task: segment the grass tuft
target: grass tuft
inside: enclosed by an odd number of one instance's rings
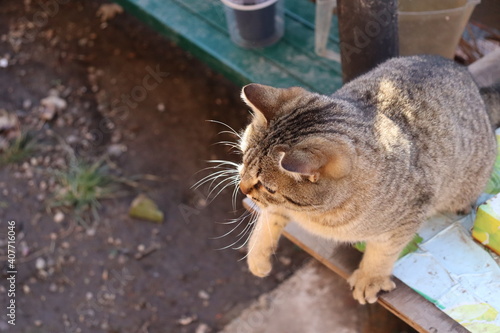
[[[35,151],[36,145],[34,138],[31,133],[27,132],[28,133],[23,133],[11,142],[9,146],[0,156],[0,166],[4,166],[8,164],[20,162],[29,156]]]
[[[75,159],[71,159],[67,170],[55,172],[59,184],[59,188],[53,199],[51,206],[56,207],[62,206],[74,209],[80,221],[84,222],[83,217],[83,213],[90,212],[95,220],[99,220],[98,211],[101,199],[109,198],[111,191],[112,179],[108,172],[106,165],[99,161],[92,164],[86,163]]]

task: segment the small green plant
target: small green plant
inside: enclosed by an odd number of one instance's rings
[[[33,136],[28,132],[20,135],[15,139],[10,142],[9,147],[5,151],[0,154],[0,167],[11,163],[15,163],[19,162],[23,160],[34,152],[36,147],[36,143]]]
[[[95,221],[99,219],[98,212],[100,205],[100,200],[110,197],[112,181],[111,177],[108,172],[106,165],[99,161],[91,164],[80,161],[75,158],[71,158],[68,168],[64,171],[59,171],[55,173],[59,184],[59,188],[51,205],[53,207],[63,206],[74,209],[77,217],[80,221],[84,223],[83,214],[90,211]]]

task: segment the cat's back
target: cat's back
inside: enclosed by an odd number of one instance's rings
[[[365,110],[365,118],[373,136],[367,139],[376,145],[381,168],[392,177],[414,180],[406,184],[413,188],[420,188],[436,197],[446,198],[445,202],[435,204],[437,210],[456,209],[469,203],[480,193],[489,176],[495,155],[496,145],[490,122],[478,88],[467,69],[447,59],[437,56],[411,56],[391,59],[370,72],[347,84],[334,95],[351,101],[359,108]]]
[[[382,64],[370,72],[348,83],[333,96],[351,100],[368,115],[373,125],[381,121],[392,124],[397,127],[401,134],[423,141],[428,140],[444,140],[448,141],[469,139],[478,144],[482,143],[491,145],[491,125],[478,88],[469,72],[466,68],[439,56],[424,55],[418,56],[395,58]],[[380,130],[384,129],[383,125]]]
[[[340,97],[355,100],[366,104],[362,106],[374,106],[380,111],[390,114],[398,111],[397,107],[405,107],[402,111],[409,112],[418,109],[419,114],[425,114],[426,109],[421,106],[446,108],[455,103],[465,103],[461,106],[471,106],[476,101],[479,107],[483,106],[478,89],[471,75],[466,68],[457,64],[453,61],[439,56],[429,55],[393,58],[385,62],[369,72],[346,84],[333,95]],[[426,106],[426,102],[432,103]]]

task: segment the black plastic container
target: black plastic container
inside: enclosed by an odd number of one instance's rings
[[[278,41],[283,36],[284,30],[283,5],[283,0],[221,0],[225,4],[228,27],[232,40],[238,45],[248,48],[258,48],[271,45]]]

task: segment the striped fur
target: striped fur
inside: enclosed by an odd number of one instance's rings
[[[260,206],[262,213],[255,225],[249,244],[248,264],[253,274],[265,277],[271,270],[270,258],[283,228],[289,220],[294,220],[311,232],[324,237],[346,242],[367,241],[367,250],[359,268],[349,279],[355,298],[362,303],[376,301],[378,291],[395,288],[390,278],[393,265],[398,255],[427,217],[437,212],[468,211],[484,187],[491,172],[496,153],[496,143],[489,119],[478,89],[467,70],[448,60],[435,56],[415,56],[392,59],[347,84],[331,96],[322,96],[299,88],[281,89],[252,84],[243,88],[242,98],[254,111],[254,119],[244,132],[241,143],[243,162],[240,168],[240,189]]]

